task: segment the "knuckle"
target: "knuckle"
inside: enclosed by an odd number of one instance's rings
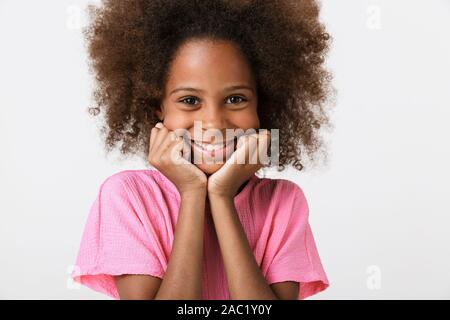
[[[160,157],[161,164],[162,163],[164,164],[169,162],[167,161],[169,160],[167,154],[167,152],[164,152]]]
[[[164,132],[162,133],[167,134],[168,130],[169,131],[166,127],[162,127],[160,130],[159,128],[160,132]]]
[[[169,134],[171,141],[175,141],[177,138],[176,134],[175,134],[172,130]]]
[[[153,157],[149,157],[148,160],[149,163],[154,166],[156,165],[156,163]]]

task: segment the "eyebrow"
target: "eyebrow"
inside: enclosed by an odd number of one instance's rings
[[[179,91],[188,91],[199,92],[204,93],[204,90],[191,87],[180,87],[171,91],[170,94],[171,95]],[[249,90],[254,93],[254,89],[250,86],[246,85],[235,85],[233,86],[228,87],[223,91],[230,91],[240,89],[244,89]]]

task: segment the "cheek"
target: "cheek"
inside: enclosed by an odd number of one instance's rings
[[[170,130],[174,130],[179,128],[183,128],[188,129],[191,125],[192,121],[189,116],[187,116],[185,112],[177,111],[179,110],[174,110],[170,108],[171,109],[167,111],[164,116],[164,120],[163,121],[165,126]]]
[[[170,130],[174,130],[178,128],[183,128],[187,129],[193,126],[195,120],[202,120],[200,115],[194,112],[189,113],[178,110],[175,108],[170,108],[170,107],[166,109],[163,122],[165,126]],[[228,119],[228,127],[235,127],[245,129],[254,128],[256,129],[260,127],[260,123],[258,115],[255,107],[246,109],[236,112],[231,112],[226,116]]]
[[[259,118],[255,110],[246,110],[242,112],[237,112],[233,114],[231,118],[234,125],[235,126],[239,128],[247,129],[251,128],[255,128],[255,129],[260,127],[260,123]]]

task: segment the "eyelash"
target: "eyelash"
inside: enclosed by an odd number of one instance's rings
[[[227,99],[235,97],[235,98],[239,98],[242,100],[236,103],[231,103],[233,104],[237,104],[242,103],[248,100],[240,96],[229,96]],[[190,105],[196,105],[194,104],[185,103],[184,101],[188,99],[193,98],[199,100],[196,97],[192,96],[187,96],[189,97],[185,97],[185,98],[179,101],[182,103],[184,103]]]

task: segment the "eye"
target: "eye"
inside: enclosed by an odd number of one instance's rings
[[[233,100],[235,101],[230,103],[235,104],[246,101],[247,100],[242,97],[238,96],[229,96],[231,97],[227,98],[227,102],[230,99],[234,98],[241,99],[236,101],[236,99]]]
[[[179,101],[180,102],[189,105],[195,105],[199,103],[199,99],[197,97],[193,96],[188,96]],[[238,104],[248,100],[245,99],[245,98],[238,96],[231,96],[226,99],[227,103],[234,104]]]
[[[181,100],[179,101],[181,102],[189,105],[193,105],[196,103],[192,103],[199,100],[195,97],[191,96],[189,97],[187,97]]]

